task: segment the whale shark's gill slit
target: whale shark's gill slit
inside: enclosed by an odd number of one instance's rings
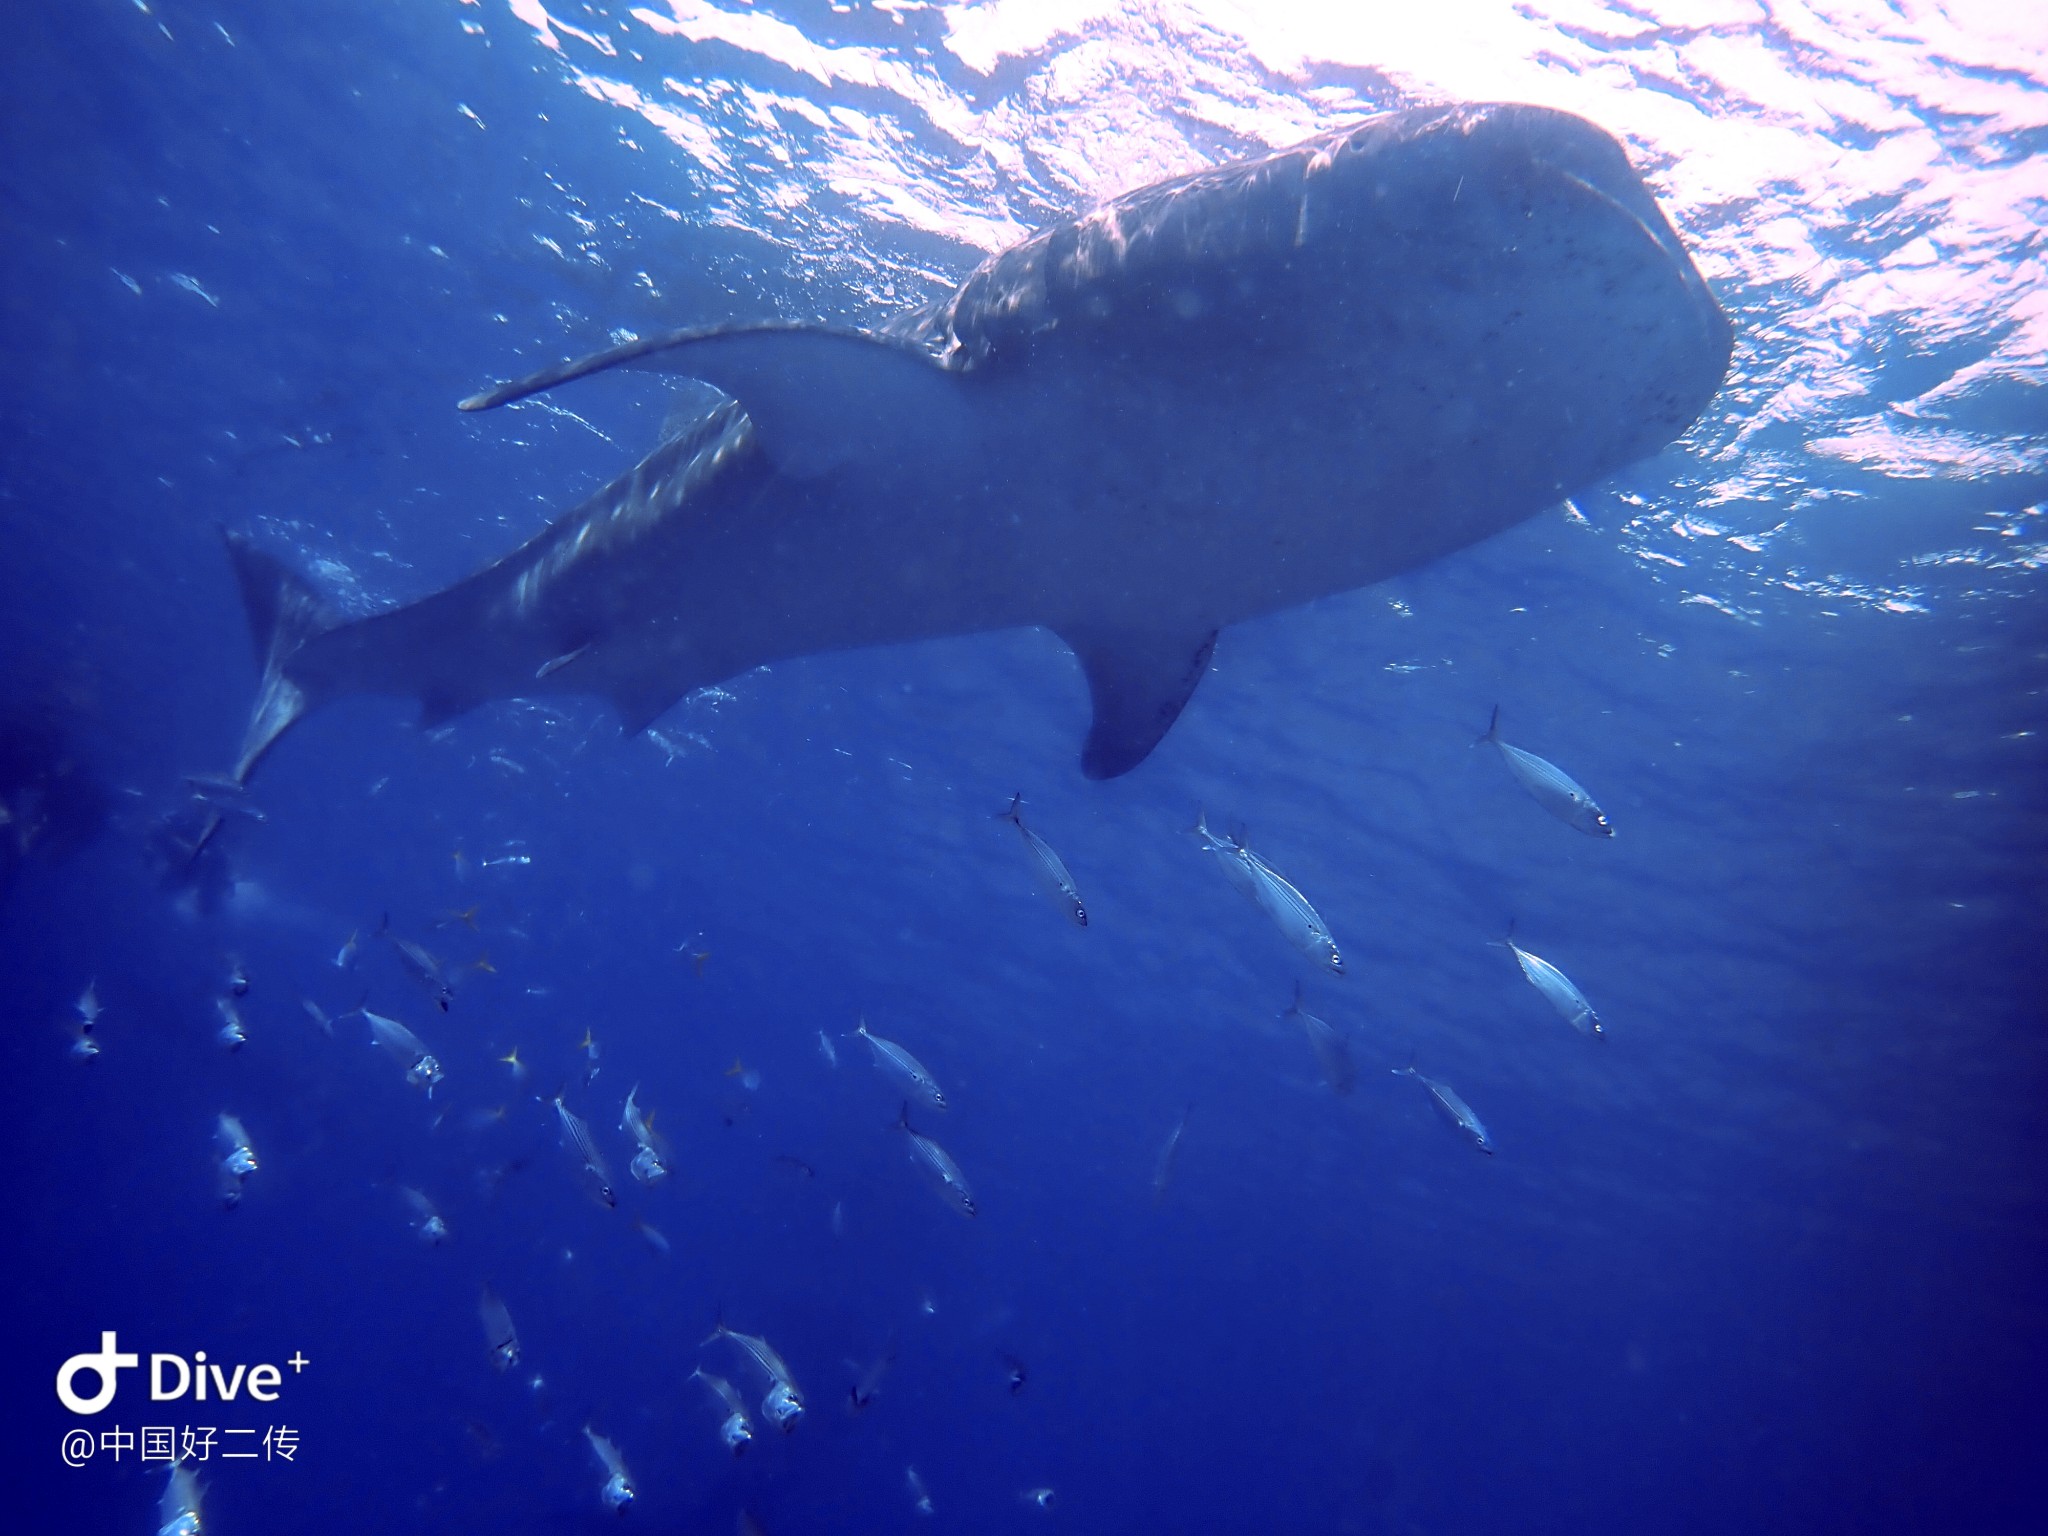
[[[1218,633],[1213,627],[1204,631],[1083,628],[1069,625],[1059,631],[1082,665],[1090,690],[1094,718],[1081,756],[1084,775],[1097,780],[1121,776],[1143,761],[1172,727],[1208,668]]]

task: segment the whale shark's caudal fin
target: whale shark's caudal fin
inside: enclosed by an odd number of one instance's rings
[[[1094,630],[1065,626],[1060,633],[1079,659],[1090,687],[1094,718],[1082,753],[1082,772],[1091,779],[1109,779],[1130,771],[1143,761],[1173,725],[1209,666],[1217,636],[1215,628],[1196,633],[1118,629]]]
[[[307,582],[274,557],[256,548],[245,535],[221,530],[244,603],[262,676],[258,697],[249,719],[233,778],[242,783],[269,747],[312,705],[302,685],[286,677],[285,667],[309,639],[335,626],[337,620]]]
[[[922,444],[961,442],[966,422],[958,378],[916,345],[850,329],[792,322],[690,328],[632,341],[481,392],[459,402],[465,412],[495,408],[591,375],[618,368],[667,373],[702,380],[742,405],[768,458],[782,471],[801,479],[814,478],[863,457],[912,426]]]

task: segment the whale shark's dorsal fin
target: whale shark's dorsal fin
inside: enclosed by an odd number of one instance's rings
[[[1203,631],[1083,628],[1069,625],[1059,631],[1079,660],[1089,684],[1094,713],[1081,764],[1085,776],[1094,779],[1114,778],[1139,765],[1170,729],[1208,668],[1218,634],[1214,627]]]
[[[969,423],[957,394],[959,380],[917,344],[848,328],[779,322],[690,328],[628,342],[479,393],[459,402],[465,412],[495,408],[603,371],[620,368],[676,374],[707,382],[739,403],[750,418],[763,451],[780,470],[799,478],[815,478],[873,449],[912,423],[923,443],[959,442]]]

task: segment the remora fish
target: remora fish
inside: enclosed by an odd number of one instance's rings
[[[583,1175],[594,1198],[608,1208],[616,1208],[617,1198],[606,1162],[596,1146],[587,1123],[568,1107],[559,1093],[552,1101],[568,1145],[581,1161]]]
[[[1414,1078],[1426,1087],[1438,1108],[1450,1123],[1466,1135],[1480,1151],[1493,1155],[1495,1148],[1483,1123],[1459,1095],[1446,1084],[1422,1074],[1412,1065],[1390,1070],[1395,1074]]]
[[[998,814],[998,819],[1009,821],[1017,830],[1033,862],[1034,870],[1047,893],[1076,926],[1087,927],[1088,917],[1073,878],[1059,855],[1023,822],[1021,811],[1021,792],[1015,795],[1009,809]]]
[[[1197,822],[1189,832],[1217,861],[1219,867],[1234,886],[1272,919],[1290,943],[1333,973],[1344,974],[1343,959],[1320,915],[1298,889],[1238,840],[1217,838],[1207,827],[1204,811],[1198,806]]]
[[[914,1130],[908,1120],[908,1103],[902,1107],[897,1127],[907,1136],[912,1160],[925,1170],[939,1190],[955,1208],[968,1217],[976,1216],[977,1209],[971,1190],[956,1162],[937,1142]]]
[[[1297,983],[1292,1005],[1283,1016],[1300,1019],[1327,1084],[1338,1095],[1348,1095],[1354,1086],[1356,1077],[1355,1067],[1347,1045],[1336,1029],[1326,1021],[1307,1012],[1302,1006],[1302,991]]]
[[[866,1041],[871,1048],[877,1067],[931,1107],[941,1110],[948,1108],[945,1096],[928,1070],[902,1046],[870,1033],[863,1018],[857,1023],[856,1034]]]
[[[1584,1034],[1604,1036],[1603,1024],[1578,988],[1552,963],[1516,945],[1511,936],[1494,942],[1510,950],[1525,977],[1565,1021]]]
[[[1589,794],[1563,771],[1544,759],[1507,743],[1499,736],[1500,708],[1495,705],[1487,732],[1478,738],[1473,745],[1495,745],[1514,778],[1543,808],[1560,820],[1589,835],[1612,837],[1615,829]]]
[[[306,711],[355,692],[411,695],[430,728],[494,698],[600,694],[638,732],[690,691],[787,657],[1023,626],[1047,626],[1076,651],[1095,709],[1080,765],[1095,779],[1126,773],[1153,751],[1199,685],[1220,628],[1384,579],[1490,537],[1672,441],[1697,419],[1726,376],[1731,327],[1618,142],[1585,120],[1533,105],[1453,104],[1391,112],[1279,150],[1135,189],[987,258],[953,294],[866,330],[774,320],[695,327],[641,338],[470,397],[463,408],[486,410],[613,367],[690,376],[729,397],[519,549],[437,595],[357,621],[343,621],[300,579],[238,535],[228,539],[263,673],[235,781]],[[575,665],[536,676],[579,646]]]

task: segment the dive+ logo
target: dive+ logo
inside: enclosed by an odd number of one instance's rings
[[[245,1391],[249,1397],[264,1403],[277,1401],[282,1378],[280,1368],[274,1364],[232,1365],[208,1364],[205,1350],[198,1350],[188,1361],[180,1355],[157,1353],[150,1355],[150,1400],[175,1401],[191,1393],[195,1401],[232,1402]],[[56,1371],[55,1386],[58,1399],[71,1413],[87,1416],[100,1413],[112,1403],[117,1391],[118,1372],[141,1365],[138,1354],[120,1351],[115,1331],[102,1331],[99,1351],[71,1355]],[[88,1372],[96,1378],[97,1388],[88,1396],[77,1391],[77,1377]],[[284,1363],[298,1373],[310,1363],[300,1351]]]

